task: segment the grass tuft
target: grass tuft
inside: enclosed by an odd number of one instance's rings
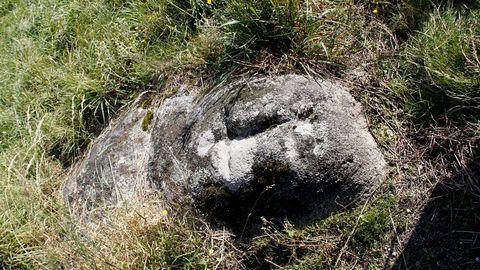
[[[464,10],[442,9],[435,11],[419,33],[414,36],[405,46],[402,60],[395,61],[395,68],[398,72],[398,76],[391,82],[391,87],[406,100],[406,107],[415,115],[426,120],[438,120],[447,118],[458,123],[473,121],[478,121],[480,96],[480,62],[478,62],[477,49],[479,45],[480,21],[479,13],[475,10],[468,12]]]

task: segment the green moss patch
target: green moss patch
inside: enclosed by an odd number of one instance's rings
[[[149,126],[151,123],[154,117],[154,115],[152,111],[147,111],[147,112],[144,117],[142,121],[141,126],[143,131],[147,131]]]

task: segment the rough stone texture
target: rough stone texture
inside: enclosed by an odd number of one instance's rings
[[[143,188],[151,187],[162,191],[168,201],[191,202],[216,224],[228,226],[238,233],[244,233],[259,223],[259,217],[286,219],[300,222],[324,216],[357,198],[370,192],[385,175],[385,161],[369,131],[361,107],[341,84],[333,81],[318,81],[302,76],[289,75],[280,77],[246,79],[203,94],[178,96],[165,100],[162,105],[152,109],[155,117],[148,132],[141,131],[140,124],[145,111],[138,108],[131,110],[95,142],[89,154],[67,180],[64,193],[72,205],[98,205],[97,201],[115,203],[121,198],[127,198]]]
[[[151,190],[147,176],[148,162],[150,158],[152,149],[151,145],[151,133],[142,131],[141,124],[148,110],[142,108],[141,104],[146,101],[146,96],[142,96],[135,104],[133,108],[123,114],[98,137],[83,159],[72,168],[64,184],[63,191],[65,197],[74,213],[81,216],[87,216],[93,213],[100,214],[107,209],[125,201],[134,201],[144,198]]]

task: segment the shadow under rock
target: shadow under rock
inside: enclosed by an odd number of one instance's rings
[[[439,183],[434,189],[418,223],[402,254],[395,263],[392,269],[480,269],[480,193],[478,189],[480,189],[480,148],[477,148],[477,153],[456,177],[443,183]]]
[[[252,181],[233,192],[224,186],[212,184],[206,186],[195,198],[197,209],[204,213],[207,220],[217,228],[229,228],[237,237],[236,241],[248,243],[256,236],[262,235],[264,221],[278,228],[282,228],[286,220],[299,227],[307,226],[314,221],[325,217],[344,209],[344,205],[350,204],[358,200],[361,187],[351,183],[342,185],[346,180],[332,181],[339,179],[337,175],[326,173],[323,177],[330,180],[325,183],[302,181],[295,171],[290,169],[289,165],[273,160],[268,160],[262,163],[254,164],[252,169],[254,177]],[[328,168],[323,171],[328,172]]]

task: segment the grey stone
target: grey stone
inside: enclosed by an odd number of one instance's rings
[[[161,105],[151,109],[154,115],[153,121],[147,131],[142,131],[140,125],[146,111],[138,106],[131,109],[95,141],[91,150],[67,178],[64,193],[74,210],[79,212],[89,211],[99,205],[114,205],[146,190],[160,190],[168,202],[193,204],[209,219],[215,224],[232,228],[236,232],[242,234],[259,224],[260,217],[279,219],[287,218],[300,223],[325,216],[358,198],[368,195],[386,175],[386,165],[382,155],[370,133],[360,105],[339,82],[326,80],[318,81],[308,77],[293,75],[243,79],[209,92],[199,91],[195,94],[179,95],[165,100]]]
[[[109,208],[114,207],[126,201],[136,201],[145,198],[147,193],[153,192],[147,179],[148,173],[148,165],[151,155],[151,133],[142,131],[142,121],[148,111],[139,105],[146,101],[147,95],[142,95],[131,109],[122,114],[106,128],[91,146],[84,157],[71,169],[63,186],[63,193],[71,208],[76,215],[88,217],[93,213],[100,214]]]

